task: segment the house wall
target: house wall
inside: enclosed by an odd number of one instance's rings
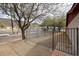
[[[74,28],[79,28],[79,12],[76,17],[73,19],[73,21],[68,25],[68,28],[73,28],[70,30],[67,31],[70,40],[72,42],[72,50],[74,55],[74,50],[75,50],[75,52],[77,52],[77,44],[76,43],[77,43],[77,33],[79,33],[79,29],[78,29],[78,32],[77,32],[77,29],[74,29]],[[79,44],[78,44],[79,47]],[[76,48],[74,49],[74,48]],[[79,37],[79,36],[78,36]],[[76,53],[75,54],[76,54]]]
[[[68,28],[79,28],[79,12],[78,14],[68,26]]]
[[[68,23],[69,25],[78,14],[79,12],[79,3],[74,3],[72,7],[67,14],[67,21],[66,26],[68,26]]]

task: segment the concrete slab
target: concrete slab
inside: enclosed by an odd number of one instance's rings
[[[50,56],[50,51],[46,48],[42,46],[38,45],[34,47],[27,53],[25,54],[28,56]]]
[[[29,42],[25,43],[22,39],[21,41],[14,42],[8,45],[17,53],[17,55],[23,56],[27,54],[26,53],[32,49],[35,45],[36,44],[28,43]]]
[[[11,56],[9,55],[14,56],[50,56],[50,52],[49,49],[39,44],[38,44],[35,42],[27,40],[28,41],[24,40],[16,40],[18,41],[9,42],[5,43],[7,42],[3,43],[1,43],[0,46],[0,55],[7,56]]]
[[[13,51],[15,50],[12,50],[10,46],[6,45],[2,45],[1,47],[0,45],[0,56],[16,56],[17,54]]]

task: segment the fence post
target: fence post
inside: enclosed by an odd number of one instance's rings
[[[78,27],[77,30],[77,57],[78,55],[78,51],[79,53],[78,48]]]
[[[54,49],[54,30],[52,28],[52,52]]]

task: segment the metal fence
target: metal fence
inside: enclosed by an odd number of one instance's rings
[[[79,34],[79,29],[77,28],[62,28],[61,30],[57,32],[53,31],[52,36],[53,34],[52,39],[52,50],[56,49],[60,51],[62,51],[68,54],[75,55],[73,56],[78,56],[79,54],[79,50],[78,52],[79,48],[79,40],[78,36],[79,38],[78,32]]]
[[[52,36],[52,31],[46,30],[41,29],[43,28],[31,28],[33,29],[29,29],[26,31],[26,35],[27,39],[33,39],[42,37],[51,36]]]
[[[52,36],[52,42],[49,42],[51,43],[47,42],[43,42],[44,44],[45,45],[49,47],[49,43],[51,47],[52,46],[52,50],[56,49],[57,50],[62,51],[66,53],[71,55],[78,56],[79,54],[79,50],[78,52],[79,48],[79,42],[78,38],[79,40],[78,36],[79,38],[78,32],[79,34],[79,28],[60,28],[62,29],[54,28],[56,29],[50,28],[47,30],[40,28],[36,28],[32,29],[29,29],[27,32],[27,38],[29,39],[33,39],[31,40],[35,39],[39,40],[36,38],[44,37],[47,41],[47,37],[51,37],[49,38],[50,40]],[[42,38],[41,38],[42,40],[44,39]],[[50,44],[52,43],[52,45]]]
[[[37,42],[37,44],[41,45],[50,50],[51,52],[52,50],[52,29],[50,29],[46,30],[48,29],[44,30],[46,28],[32,28],[27,30],[26,35],[27,40],[31,40],[31,42]]]

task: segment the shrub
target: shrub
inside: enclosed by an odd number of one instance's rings
[[[0,22],[0,28],[5,28],[7,26],[5,24]]]

